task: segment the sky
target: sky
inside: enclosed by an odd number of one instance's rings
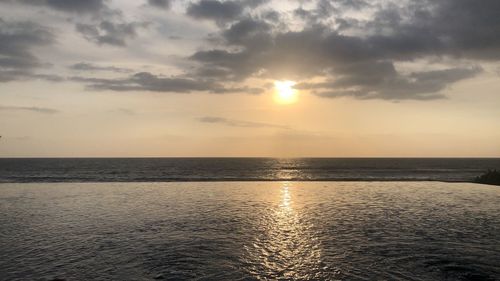
[[[193,0],[0,0],[0,157],[328,157],[500,157],[500,1],[496,0],[314,0],[310,1],[290,0]]]

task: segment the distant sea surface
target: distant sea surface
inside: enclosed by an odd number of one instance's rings
[[[454,182],[469,181],[489,169],[500,169],[500,158],[341,158],[29,158],[0,158],[0,182],[159,182],[184,181],[349,181],[449,181]]]

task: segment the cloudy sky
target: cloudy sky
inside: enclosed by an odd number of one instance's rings
[[[307,156],[395,156],[500,157],[500,0],[318,0],[312,1],[234,0],[230,1],[208,0],[0,0],[0,157],[23,156],[272,156],[286,157]],[[285,84],[293,99],[283,100],[280,86]]]

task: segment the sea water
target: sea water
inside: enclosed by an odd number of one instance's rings
[[[76,183],[0,183],[0,280],[500,280],[500,187],[463,183],[419,182],[327,182],[274,181],[266,182]]]
[[[425,180],[452,181],[469,181],[490,169],[500,169],[500,158],[312,158],[72,158],[35,159],[17,158],[0,158],[0,182],[142,182],[177,181],[263,181],[300,180],[304,181],[317,180],[350,180],[419,181]]]

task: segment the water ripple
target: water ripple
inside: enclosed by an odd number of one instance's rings
[[[0,184],[0,280],[289,280],[500,280],[500,188],[489,186],[427,182],[230,182],[192,183]]]

